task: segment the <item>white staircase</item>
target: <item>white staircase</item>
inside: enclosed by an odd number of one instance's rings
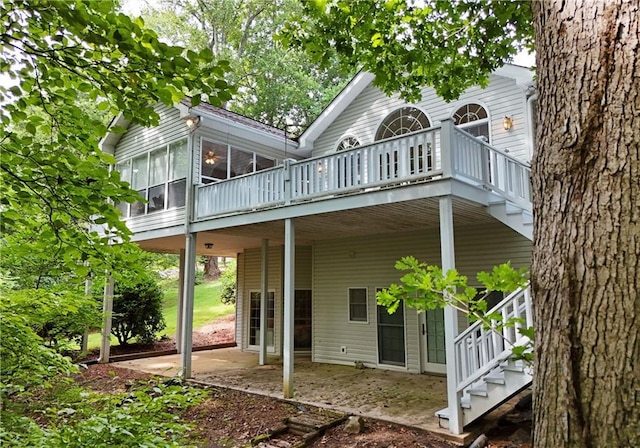
[[[487,209],[490,214],[498,220],[530,240],[533,240],[533,215],[530,208],[523,207],[496,195],[496,199],[491,201]]]
[[[526,346],[530,341],[517,330],[532,327],[533,323],[530,289],[526,287],[511,294],[492,309],[488,313],[499,312],[504,322],[513,317],[519,320],[515,327],[498,330],[483,327],[482,323],[476,322],[455,338],[455,358],[458,401],[462,416],[462,426],[467,425],[494,409],[531,384],[532,380],[531,369],[524,360],[515,359],[512,353],[513,346]],[[450,413],[449,407],[436,412],[441,425],[447,427]]]

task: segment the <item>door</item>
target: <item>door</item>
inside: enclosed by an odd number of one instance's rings
[[[377,305],[378,339],[378,345],[379,363],[384,364],[401,366],[405,366],[405,338],[404,315],[404,306],[399,306],[395,313],[389,314],[386,307]]]
[[[444,313],[443,309],[430,310],[420,314],[420,321],[422,349],[422,371],[430,373],[446,373],[446,354],[445,341],[444,318]]]
[[[249,346],[255,348],[260,346],[260,307],[261,291],[250,291],[250,298],[249,333]],[[275,308],[274,291],[270,291],[268,294],[267,303],[267,322],[266,329],[267,333],[266,338],[267,348],[272,351],[274,350],[274,334]]]
[[[296,290],[295,293],[294,316],[294,349],[297,351],[311,351],[312,345],[312,290]]]

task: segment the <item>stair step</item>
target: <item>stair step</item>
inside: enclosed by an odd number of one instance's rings
[[[520,363],[515,363],[511,361],[501,364],[501,366],[504,371],[519,372],[524,372],[524,366]]]
[[[488,392],[486,382],[484,385],[480,385],[466,389],[466,392],[470,395],[486,397],[488,396]]]
[[[497,372],[493,373],[493,372],[484,376],[482,379],[487,383],[503,385],[505,384],[505,377],[503,372]]]

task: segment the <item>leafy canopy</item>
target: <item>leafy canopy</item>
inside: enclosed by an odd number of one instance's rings
[[[521,48],[533,46],[533,29],[529,2],[515,2],[508,0],[432,0],[418,1],[396,0],[314,0],[303,3],[303,12],[290,22],[280,35],[286,44],[305,49],[313,61],[328,63],[336,52],[342,64],[357,66],[375,75],[374,84],[388,94],[399,92],[405,100],[414,101],[420,99],[422,86],[430,85],[446,100],[456,99],[466,88],[475,85],[486,86],[490,72],[510,61]]]
[[[238,87],[237,95],[226,105],[230,110],[281,128],[289,123],[289,131],[295,132],[309,125],[320,113],[325,105],[334,98],[354,72],[354,67],[350,66],[344,72],[338,64],[328,64],[323,68],[311,62],[303,50],[282,45],[274,39],[274,34],[282,30],[289,16],[301,13],[301,4],[296,0],[187,0],[180,2],[162,0],[142,12],[148,25],[169,41],[178,42],[191,48],[210,49],[216,59],[229,60],[233,71],[231,78]]]
[[[204,97],[214,105],[229,100],[234,90],[224,79],[229,64],[221,60],[214,62],[210,49],[195,52],[161,42],[155,32],[146,29],[141,19],[134,20],[116,11],[116,2],[110,0],[34,1],[4,0],[0,10],[0,76],[3,80],[0,90],[0,181],[3,186],[0,208],[3,230],[8,232],[25,227],[34,228],[32,238],[43,247],[61,248],[61,258],[82,277],[87,270],[81,262],[88,260],[94,267],[101,263],[113,264],[118,248],[108,247],[112,236],[127,238],[128,232],[111,202],[133,202],[138,195],[109,168],[115,158],[98,150],[98,143],[108,130],[104,117],[122,112],[125,118],[144,125],[158,124],[158,116],[153,109],[158,102],[169,105],[192,93],[194,103]],[[113,234],[100,237],[91,224],[106,227]]]

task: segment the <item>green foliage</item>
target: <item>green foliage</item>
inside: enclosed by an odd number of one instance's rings
[[[0,444],[9,447],[72,447],[83,448],[88,446],[99,447],[129,446],[152,447],[179,447],[186,446],[184,437],[191,428],[178,420],[181,411],[201,401],[206,393],[192,387],[158,383],[136,388],[127,393],[113,395],[90,392],[76,386],[62,383],[48,393],[41,394],[37,402],[27,400],[11,403],[1,411],[3,424],[0,428]],[[41,413],[43,419],[47,422],[46,426],[40,426],[25,414]]]
[[[45,346],[44,341],[36,333],[25,316],[20,315],[18,310],[13,307],[11,299],[5,293],[3,299],[0,303],[0,355],[0,398],[4,401],[7,397],[19,392],[23,392],[35,386],[48,386],[53,378],[60,374],[73,372],[77,369],[69,360],[53,350]],[[5,422],[3,418],[3,427]]]
[[[279,45],[272,36],[282,28],[290,15],[301,11],[300,2],[293,0],[189,0],[177,3],[173,1],[165,0],[142,12],[147,23],[171,42],[183,42],[191,48],[211,50],[216,58],[229,60],[234,73],[231,78],[238,87],[238,93],[226,106],[231,110],[283,129],[288,124],[295,124],[287,130],[296,133],[305,128],[339,92],[354,71],[354,67],[350,66],[344,71],[336,64],[321,68],[311,62],[303,51]]]
[[[164,329],[166,325],[162,314],[163,292],[154,278],[150,276],[127,278],[122,275],[115,285],[113,304],[112,334],[116,336],[120,345],[126,345],[134,338],[141,343],[148,344],[155,342],[157,333]]]
[[[3,230],[8,233],[24,227],[31,228],[33,241],[58,253],[61,263],[82,271],[81,263],[88,260],[93,267],[117,269],[114,265],[122,253],[111,241],[113,237],[128,238],[128,231],[112,203],[133,201],[139,196],[109,168],[115,158],[98,150],[98,143],[108,130],[102,114],[122,112],[125,118],[144,125],[156,125],[159,118],[152,108],[159,102],[168,105],[180,100],[187,94],[202,95],[214,105],[228,100],[234,90],[223,78],[230,67],[224,60],[213,61],[211,50],[193,51],[163,43],[154,32],[146,29],[141,19],[134,20],[116,12],[116,1],[75,0],[71,2],[4,0],[0,12],[0,43],[1,47],[0,76],[7,80],[0,87],[0,181],[4,188],[0,206]],[[98,234],[96,225],[107,229],[107,235]]]
[[[374,84],[388,94],[399,92],[408,101],[420,100],[422,87],[430,85],[446,100],[456,99],[466,88],[475,85],[487,85],[489,73],[508,62],[523,47],[533,47],[533,28],[530,2],[515,2],[507,0],[429,0],[418,2],[399,0],[316,0],[303,3],[303,12],[292,19],[281,33],[282,40],[288,45],[304,49],[313,62],[331,63],[336,53],[343,66],[357,66],[375,75]]]
[[[479,272],[476,279],[485,287],[480,291],[468,285],[468,278],[460,274],[454,269],[443,272],[440,267],[417,261],[415,257],[407,256],[396,262],[395,269],[407,272],[400,278],[400,284],[393,284],[377,293],[377,303],[388,308],[389,313],[394,313],[402,303],[421,312],[449,306],[468,315],[471,322],[480,321],[486,329],[490,329],[500,334],[504,327],[513,327],[524,322],[519,318],[510,318],[505,321],[500,313],[487,313],[487,299],[492,290],[508,293],[525,286],[528,281],[528,272],[526,268],[515,269],[508,263],[495,266],[491,272]],[[519,333],[533,340],[533,328],[518,328]],[[524,349],[514,349],[514,353],[519,352],[522,356],[531,347],[526,345]]]
[[[98,304],[94,298],[85,296],[83,292],[50,288],[48,289],[28,289],[5,291],[5,299],[10,304],[12,312],[20,315],[44,342],[49,347],[59,352],[71,349],[71,342],[78,343],[80,338],[87,329],[100,327],[100,314]]]
[[[231,305],[235,305],[236,301],[237,283],[236,284],[237,274],[236,262],[235,259],[232,263],[228,263],[220,279],[222,287],[222,291],[220,295],[220,301],[224,304]]]

